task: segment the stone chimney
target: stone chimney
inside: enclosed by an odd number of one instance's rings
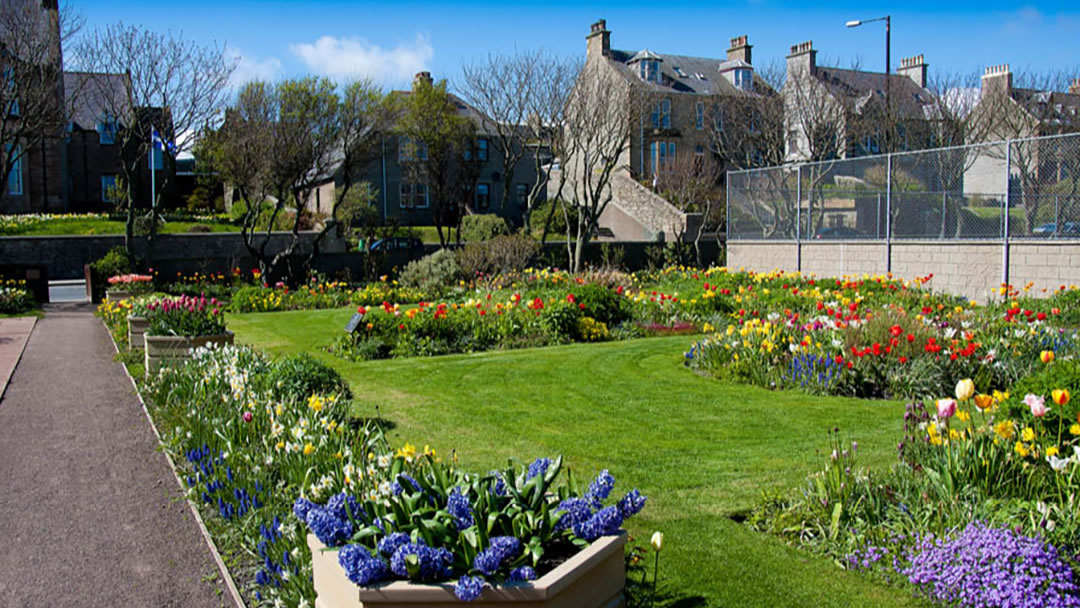
[[[1008,64],[999,64],[1001,65],[987,66],[981,80],[981,96],[985,96],[989,93],[1010,95],[1012,86],[1012,75]]]
[[[742,60],[748,64],[752,64],[751,55],[752,45],[748,45],[748,39],[747,34],[731,39],[730,43],[730,47],[727,51],[727,60]]]
[[[610,56],[610,32],[606,27],[606,20],[600,19],[590,26],[590,33],[586,36],[587,42],[587,58],[603,56]]]
[[[790,47],[790,53],[787,57],[787,71],[789,75],[800,74],[808,74],[813,75],[816,71],[816,55],[817,51],[812,48],[812,41],[806,41]]]
[[[928,64],[925,62],[923,53],[916,56],[901,59],[900,68],[896,71],[899,75],[908,77],[912,80],[920,87],[926,88],[927,84],[927,72]]]
[[[1068,89],[1068,93],[1076,95],[1080,95],[1080,78],[1074,78],[1071,83]]]
[[[420,82],[425,82],[429,85],[433,85],[433,79],[430,72],[426,71],[422,71],[415,74],[412,85],[413,89],[417,87]]]

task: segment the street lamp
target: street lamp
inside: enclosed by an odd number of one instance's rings
[[[885,21],[885,85],[886,120],[887,122],[885,133],[886,145],[886,151],[891,153],[891,148],[888,135],[891,128],[890,81],[889,77],[890,71],[890,53],[891,45],[890,41],[891,31],[891,16],[886,16],[872,19],[862,20],[851,20],[846,22],[846,27],[851,28],[858,27],[864,24],[879,21]]]

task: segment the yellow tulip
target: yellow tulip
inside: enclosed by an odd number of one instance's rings
[[[1054,351],[1045,350],[1040,353],[1040,360],[1045,364],[1049,364],[1054,360],[1055,356]]]
[[[1070,399],[1070,395],[1068,389],[1056,389],[1052,391],[1052,398],[1054,403],[1060,406],[1063,406],[1069,403]]]

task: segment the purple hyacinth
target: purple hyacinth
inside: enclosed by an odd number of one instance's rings
[[[536,476],[543,476],[553,461],[551,459],[542,457],[537,459],[529,465],[526,477],[526,482]]]
[[[587,520],[579,524],[573,526],[574,534],[580,538],[591,542],[602,536],[618,534],[622,521],[622,517],[617,507],[613,506],[609,506],[599,511]]]
[[[640,512],[645,505],[646,501],[646,497],[642,496],[636,487],[628,493],[621,499],[617,502],[617,507],[623,519],[624,520]]]
[[[585,497],[592,505],[594,509],[601,509],[603,501],[607,499],[615,484],[615,479],[606,469],[601,471],[594,481],[591,482],[587,491]]]
[[[389,573],[389,568],[384,560],[371,555],[368,549],[362,546],[350,544],[343,547],[339,553],[338,560],[350,581],[361,586],[369,586],[386,579]]]
[[[485,582],[483,578],[478,576],[471,576],[463,575],[455,584],[454,592],[456,597],[462,601],[473,601],[479,598],[482,593]]]
[[[342,544],[352,536],[353,528],[351,523],[336,517],[325,509],[316,507],[309,510],[307,517],[307,524],[311,531],[327,546],[337,546]]]
[[[447,504],[447,511],[454,519],[456,528],[460,531],[470,527],[474,525],[474,520],[472,508],[467,497],[462,494],[459,488],[455,488],[449,493]]]

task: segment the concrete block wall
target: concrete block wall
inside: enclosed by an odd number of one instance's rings
[[[931,288],[985,302],[993,296],[1002,283],[1003,243],[993,241],[967,242],[959,241],[893,241],[891,251],[893,275],[906,279],[933,274]],[[1015,287],[1023,287],[1029,282],[1033,283],[1029,293],[1037,296],[1050,293],[1060,286],[1080,285],[1080,242],[1047,243],[1018,241],[1009,243],[1009,282]],[[802,243],[802,272],[825,276],[883,274],[888,267],[884,242],[863,243],[847,242],[822,243]],[[728,252],[728,267],[766,272],[777,268],[790,272],[799,270],[798,245],[790,242],[730,241]]]

